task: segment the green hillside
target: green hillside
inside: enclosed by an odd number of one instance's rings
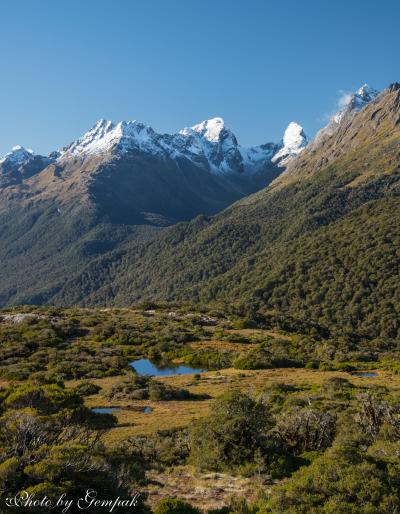
[[[58,303],[66,303],[128,305],[140,299],[176,299],[207,302],[214,301],[249,303],[263,309],[281,310],[299,317],[311,317],[314,321],[376,336],[398,337],[399,290],[396,281],[399,265],[398,238],[398,209],[400,188],[399,123],[399,90],[397,86],[388,90],[353,119],[349,126],[344,127],[319,149],[311,148],[269,188],[244,199],[212,218],[202,217],[167,229],[145,243],[131,242],[90,263],[78,277],[73,277],[53,299]],[[321,168],[320,163],[325,160],[328,164]]]
[[[30,219],[28,205],[24,209],[32,240],[22,253],[18,238],[8,242],[3,254],[7,265],[2,284],[8,295],[2,302],[126,306],[144,299],[211,303],[244,304],[248,310],[278,311],[300,319],[307,318],[332,330],[353,332],[370,337],[398,337],[399,288],[396,282],[399,268],[399,241],[398,217],[400,190],[400,85],[394,84],[332,135],[306,149],[271,186],[241,200],[213,217],[199,216],[193,220],[165,228],[134,230],[127,225],[116,228],[99,223],[99,213],[78,202],[66,221],[62,217]],[[33,257],[36,265],[27,269],[17,290],[11,289],[21,271]],[[14,260],[10,259],[10,250],[19,247]],[[49,245],[43,245],[43,232],[48,233]]]

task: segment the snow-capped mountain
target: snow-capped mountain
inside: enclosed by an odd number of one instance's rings
[[[12,147],[12,150],[0,159],[0,186],[5,186],[17,184],[23,180],[30,177],[36,173],[41,171],[53,161],[53,158],[34,154],[34,152],[30,149],[26,149],[19,145]]]
[[[0,161],[0,165],[6,165],[8,164],[16,166],[21,165],[34,158],[34,152],[30,149],[26,149],[19,145],[12,147],[11,151],[6,154]]]
[[[218,117],[203,121],[202,122],[190,128],[185,128],[180,131],[181,134],[186,136],[195,133],[201,136],[206,140],[210,142],[217,142],[221,140],[221,133],[225,131],[227,137],[231,139],[234,144],[237,144],[236,139],[230,131],[226,129],[224,119],[219,117]]]
[[[282,145],[280,149],[272,158],[272,162],[279,163],[280,166],[283,166],[296,156],[306,147],[308,143],[308,139],[302,127],[298,124],[292,121],[287,128],[284,134]]]
[[[195,163],[206,162],[210,171],[218,173],[240,172],[244,171],[244,166],[243,159],[237,139],[230,129],[227,128],[223,119],[218,117],[204,121],[192,127],[187,127],[183,129],[176,135],[171,140],[172,145],[176,152],[176,157],[184,156]]]
[[[23,166],[32,161],[36,161],[35,171],[53,162],[64,164],[68,159],[78,157],[83,160],[91,159],[95,156],[108,159],[119,158],[136,153],[155,157],[161,161],[172,160],[179,166],[185,160],[202,169],[221,176],[232,176],[240,174],[244,177],[260,173],[267,167],[278,165],[283,168],[307,143],[307,139],[302,128],[295,122],[290,123],[281,143],[269,142],[258,146],[246,147],[240,145],[235,135],[226,125],[220,116],[201,122],[191,127],[184,128],[175,134],[159,134],[150,127],[138,121],[122,121],[118,123],[101,119],[85,134],[60,150],[52,152],[48,157],[36,156],[33,151],[17,146],[0,161],[0,165],[14,169]]]
[[[161,134],[139,121],[123,121],[116,123],[102,119],[81,137],[59,150],[53,152],[47,157],[35,155],[31,150],[16,147],[0,162],[0,189],[24,183],[25,189],[33,199],[34,195],[57,198],[57,204],[74,201],[84,192],[92,200],[96,198],[96,209],[119,219],[139,224],[150,221],[163,224],[190,218],[198,214],[212,214],[222,209],[237,199],[256,191],[269,184],[282,170],[282,166],[272,162],[272,158],[281,148],[282,144],[269,143],[248,148],[240,145],[236,137],[221,118],[212,118],[173,134]]]
[[[207,160],[210,170],[219,173],[230,173],[231,171],[252,173],[260,170],[262,166],[269,162],[274,154],[279,149],[279,145],[274,143],[268,143],[261,145],[248,148],[239,145],[236,137],[231,130],[227,128],[223,119],[219,117],[204,121],[192,127],[182,129],[179,134],[184,138],[175,137],[175,142],[184,154],[188,158],[195,162],[194,155]]]
[[[39,172],[51,163],[55,162],[63,164],[71,157],[78,157],[83,160],[90,159],[94,156],[111,159],[134,154],[147,155],[162,161],[173,160],[179,167],[185,159],[199,168],[221,176],[234,177],[240,174],[242,178],[260,173],[267,168],[274,166],[284,168],[308,145],[309,141],[302,127],[294,121],[289,124],[280,143],[269,142],[258,146],[244,147],[240,145],[235,135],[226,125],[222,117],[216,117],[201,122],[191,127],[184,128],[175,134],[159,134],[150,127],[138,121],[122,121],[118,123],[101,119],[85,134],[60,150],[53,152],[47,157],[36,155],[31,151],[17,145],[0,160],[0,185],[18,182],[22,179]],[[379,92],[365,84],[353,94],[345,95],[340,109],[331,119],[327,126],[320,130],[312,142],[314,146],[336,131],[339,126],[376,98]],[[9,174],[7,180],[3,179],[5,174]],[[14,178],[10,181],[10,176],[14,173]]]
[[[365,84],[354,93],[344,96],[342,100],[342,107],[338,113],[336,113],[333,119],[336,123],[340,123],[346,115],[347,113],[355,111],[358,112],[366,105],[376,98],[379,92],[367,84]]]
[[[84,195],[87,202],[95,205],[95,210],[108,218],[129,224],[168,224],[175,221],[189,219],[199,214],[214,214],[239,198],[265,187],[282,172],[282,166],[271,161],[283,144],[268,143],[248,148],[240,145],[235,135],[226,125],[222,118],[217,117],[183,129],[174,134],[161,134],[139,121],[123,121],[116,123],[102,119],[82,136],[63,148],[53,152],[47,157],[36,155],[30,150],[17,147],[0,162],[0,189],[24,184],[24,188],[12,193],[19,197],[25,194],[40,201],[52,201],[56,206],[75,204]]]
[[[87,156],[110,152],[114,150],[122,154],[135,149],[155,154],[160,150],[158,143],[159,135],[154,132],[152,128],[136,121],[122,121],[116,124],[110,121],[101,119],[87,132],[80,138],[62,149],[59,153],[59,158],[73,155]]]
[[[377,97],[379,92],[365,84],[354,93],[345,96],[340,109],[310,143],[302,127],[296,122],[290,122],[280,143],[269,142],[258,146],[246,147],[240,145],[236,136],[226,125],[222,117],[217,117],[206,120],[173,134],[159,134],[149,126],[137,121],[122,121],[118,123],[101,119],[85,134],[60,150],[54,151],[47,157],[36,154],[31,150],[16,146],[0,160],[0,188],[21,184],[27,179],[34,179],[48,168],[47,173],[51,175],[56,168],[58,176],[71,176],[76,183],[86,181],[94,183],[93,175],[113,180],[107,195],[117,188],[124,188],[124,202],[128,203],[137,196],[139,189],[146,198],[149,188],[153,190],[153,200],[141,206],[142,211],[156,212],[156,201],[163,203],[167,183],[169,188],[182,190],[181,204],[186,208],[191,194],[202,198],[190,201],[194,208],[186,211],[177,209],[166,210],[166,216],[172,219],[184,219],[196,212],[213,213],[233,200],[266,186],[294,162],[307,146],[312,150],[337,130],[344,123],[352,119],[355,113]],[[118,184],[118,172],[125,173]],[[54,189],[65,187],[61,184]],[[168,202],[173,203],[172,195]],[[128,198],[128,190],[132,196]]]
[[[173,294],[175,284],[181,288],[179,270],[185,270],[198,255],[211,267],[207,272],[212,288],[219,289],[221,284],[214,272],[231,274],[231,260],[215,261],[214,257],[228,249],[230,255],[243,257],[249,237],[254,239],[257,249],[268,226],[273,240],[279,233],[281,212],[286,212],[288,223],[299,208],[310,215],[310,222],[299,220],[299,229],[317,226],[326,206],[314,201],[314,209],[303,203],[312,197],[304,192],[313,191],[319,196],[321,184],[317,181],[313,190],[308,188],[315,175],[325,169],[324,184],[329,180],[330,164],[344,156],[358,155],[354,168],[360,170],[368,180],[362,186],[368,199],[372,198],[369,182],[377,161],[368,141],[374,142],[374,133],[382,135],[379,159],[384,163],[383,170],[395,169],[398,120],[399,86],[395,85],[362,109],[362,105],[375,95],[362,87],[342,108],[338,131],[315,147],[307,139],[301,127],[293,122],[287,127],[282,142],[250,147],[243,146],[221,118],[213,118],[171,134],[161,134],[137,121],[116,123],[101,120],[89,131],[66,147],[44,158],[18,146],[0,161],[0,200],[1,254],[3,285],[0,291],[0,303],[41,303],[57,297],[73,303],[75,289],[85,293],[79,300],[85,302],[88,295],[95,301],[113,302],[117,294],[129,303],[143,283],[153,282],[152,271],[162,269],[171,275],[171,286],[165,294]],[[341,192],[332,208],[345,205],[347,197],[356,205],[359,197],[352,187]],[[203,269],[193,266],[186,275],[188,293]],[[128,247],[132,259],[141,258],[145,264],[137,275],[135,265],[127,267],[126,251]],[[292,209],[283,188],[296,182],[300,185],[286,189],[289,195],[299,193],[299,204]],[[355,176],[350,168],[342,180],[333,176],[335,188]],[[187,220],[193,221],[164,231],[163,227]],[[376,183],[382,190],[392,185],[386,179]],[[393,127],[393,137],[386,138],[385,126]],[[191,245],[195,236],[200,246]],[[183,254],[175,249],[187,248]],[[236,246],[233,252],[230,247],[232,241]],[[168,265],[161,269],[164,258]],[[117,268],[120,279],[115,280]],[[274,204],[267,203],[274,196]]]
[[[355,113],[359,111],[378,96],[379,92],[367,84],[365,84],[353,93],[344,95],[340,103],[340,110],[333,116],[331,118],[328,124],[319,131],[315,137],[314,142],[318,143],[335,132],[343,122],[350,119]]]
[[[292,126],[290,131],[288,130],[288,139],[287,144],[284,140],[284,147],[274,157],[274,162],[278,162],[275,159],[283,153],[285,147],[292,145],[292,149],[296,152],[296,148],[298,144],[297,158],[285,162],[284,158],[280,162],[285,166],[285,170],[274,180],[273,187],[278,187],[300,177],[304,176],[304,170],[307,169],[309,174],[311,169],[313,173],[317,173],[321,169],[326,168],[328,164],[336,159],[340,152],[340,148],[347,142],[347,134],[351,133],[352,128],[357,119],[361,119],[356,115],[368,107],[370,103],[378,103],[382,94],[366,84],[353,93],[344,95],[339,103],[340,108],[338,112],[332,116],[328,124],[317,133],[314,139],[307,144],[302,144],[301,130]]]
[[[294,123],[290,123],[282,144],[268,143],[261,145],[247,148],[240,145],[236,137],[230,129],[226,127],[224,120],[220,116],[183,129],[176,134],[159,134],[150,127],[137,121],[123,121],[116,124],[110,121],[100,120],[86,133],[80,138],[58,152],[58,159],[64,160],[70,156],[79,156],[83,158],[101,154],[107,154],[122,155],[133,152],[146,153],[160,158],[176,160],[187,159],[199,167],[206,168],[211,172],[219,174],[241,173],[245,172],[249,174],[260,171],[265,164],[272,162],[273,156],[282,150],[286,160],[296,155],[301,147],[306,144],[307,139],[301,127]],[[301,142],[296,141],[296,129],[301,135]],[[279,157],[279,161],[282,165],[282,158]]]

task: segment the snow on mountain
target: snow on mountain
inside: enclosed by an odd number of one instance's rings
[[[380,92],[372,88],[366,83],[353,94],[348,94],[343,96],[340,103],[341,109],[333,117],[334,122],[339,124],[349,112],[356,112],[360,111],[363,107],[376,98],[379,93]]]
[[[300,152],[306,145],[308,140],[301,126],[292,122],[287,129],[281,144],[269,143],[248,148],[240,146],[234,134],[226,127],[223,119],[218,117],[200,123],[192,127],[181,130],[180,134],[188,138],[190,142],[189,149],[198,155],[203,154],[209,162],[211,169],[217,172],[228,173],[234,171],[245,172],[249,173],[259,171],[266,163],[273,162],[285,163]]]
[[[202,136],[202,137],[211,142],[218,142],[220,138],[221,133],[225,128],[225,124],[223,118],[217,117],[204,121],[190,128],[183,129],[180,133],[184,135],[190,134],[192,131],[196,132]]]
[[[249,148],[241,147],[232,131],[226,127],[224,120],[220,116],[202,122],[192,127],[186,127],[176,134],[158,134],[150,127],[136,121],[121,122],[117,124],[103,119],[99,121],[86,133],[80,138],[61,150],[55,157],[62,159],[74,156],[88,157],[95,155],[108,153],[121,155],[133,151],[140,151],[163,158],[170,158],[177,161],[184,158],[189,160],[197,166],[206,167],[213,173],[251,172],[259,170],[266,161],[270,161],[273,154],[278,150],[279,146],[272,143]]]
[[[359,111],[378,96],[379,92],[367,84],[365,84],[353,93],[343,95],[339,103],[340,110],[330,119],[329,123],[318,132],[315,137],[314,142],[318,144],[324,138],[333,134],[338,128],[341,123],[346,120],[351,118],[355,113]]]
[[[174,159],[179,166],[179,159],[187,159],[197,166],[208,169],[212,173],[220,174],[239,173],[251,174],[259,171],[272,162],[282,165],[299,153],[307,143],[307,139],[302,128],[297,123],[291,123],[285,133],[282,144],[268,143],[248,148],[239,145],[236,137],[219,116],[189,127],[185,128],[175,134],[158,134],[150,127],[137,121],[122,121],[116,124],[111,121],[101,119],[85,134],[59,151],[52,152],[48,157],[37,156],[30,150],[17,146],[1,160],[0,164],[7,163],[9,167],[17,168],[35,159],[41,159],[46,165],[57,160],[62,161],[71,157],[90,158],[97,155],[119,156],[133,152],[140,152],[163,159]]]
[[[9,165],[17,166],[22,165],[29,161],[35,157],[35,155],[31,149],[26,149],[19,145],[13,147],[11,151],[6,154],[0,161],[0,165],[11,164]]]
[[[4,156],[0,161],[0,188],[18,184],[43,170],[47,166],[54,161],[54,157],[47,157],[35,154],[31,149],[27,149],[19,145],[13,147],[11,151]]]
[[[306,147],[308,143],[308,139],[303,129],[300,125],[295,122],[290,122],[284,134],[282,147],[279,150],[272,158],[272,162],[277,163],[280,165],[284,165],[291,159],[297,155]]]
[[[121,153],[125,153],[133,149],[138,149],[155,153],[159,150],[156,145],[157,135],[150,127],[136,121],[120,122],[118,124],[102,119],[97,122],[92,128],[80,138],[61,150],[60,155],[62,157],[70,155],[87,155],[98,154],[108,152],[114,149]]]
[[[217,117],[202,122],[189,128],[182,129],[178,134],[173,137],[173,145],[180,150],[183,155],[194,162],[198,162],[199,158],[206,161],[211,171],[218,173],[240,172],[244,171],[244,163],[238,142],[234,134],[226,127],[223,118]],[[191,154],[196,155],[194,160]]]
[[[110,121],[101,119],[84,135],[59,151],[53,152],[47,157],[37,156],[32,151],[17,145],[0,160],[0,166],[17,168],[35,160],[41,160],[46,164],[75,155],[85,159],[92,156],[105,154],[122,155],[137,151],[164,159],[174,159],[179,166],[179,159],[187,159],[197,166],[206,168],[213,173],[219,174],[240,173],[250,174],[259,171],[269,164],[285,166],[308,145],[308,139],[302,127],[293,121],[289,124],[284,134],[282,142],[278,144],[270,143],[247,148],[239,145],[236,137],[221,117],[216,117],[201,122],[191,127],[186,127],[176,134],[158,134],[150,127],[137,121],[122,121],[116,124]],[[323,138],[334,133],[340,124],[377,97],[378,91],[365,84],[354,93],[343,96],[340,109],[331,119],[327,126],[319,131],[312,143],[316,144]]]

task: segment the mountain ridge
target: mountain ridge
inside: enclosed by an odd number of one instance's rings
[[[203,165],[207,162],[210,172],[221,173],[252,171],[259,169],[266,160],[272,160],[274,154],[283,149],[285,142],[275,143],[269,142],[248,148],[240,145],[236,137],[231,130],[227,128],[223,119],[218,117],[203,121],[192,127],[187,127],[174,134],[161,134],[156,132],[149,126],[137,121],[123,121],[116,123],[103,119],[97,121],[93,127],[76,140],[60,149],[51,152],[47,158],[49,162],[53,163],[76,156],[89,157],[96,154],[118,153],[123,154],[133,150],[138,150],[162,157],[168,156],[176,159],[184,157],[190,159],[193,163]],[[32,150],[28,150],[18,145],[0,161],[11,160],[13,155],[18,151],[27,160],[36,156]],[[302,128],[297,124],[291,121],[287,130],[293,125],[300,128],[304,135],[304,139],[299,147],[303,147],[307,139]]]
[[[395,84],[387,89],[372,103],[359,112],[320,148],[321,155],[315,155],[315,150],[308,148],[291,165],[297,167],[296,179],[277,187],[271,186],[239,201],[211,218],[203,217],[171,227],[144,244],[128,242],[107,258],[100,257],[91,263],[52,299],[58,304],[79,303],[85,305],[125,305],[143,298],[159,300],[246,302],[261,308],[273,309],[328,325],[334,324],[338,329],[368,333],[374,338],[388,333],[392,338],[399,335],[397,300],[400,296],[400,291],[393,281],[393,269],[400,269],[400,257],[396,249],[398,237],[397,223],[388,217],[400,209],[400,159],[398,151],[400,136],[400,86]],[[335,157],[324,166],[315,169],[315,162],[333,149]],[[334,266],[336,253],[346,263],[341,272],[340,261]],[[323,255],[333,264],[324,267]],[[302,256],[303,248],[310,251]],[[365,270],[366,262],[372,270]]]
[[[274,164],[268,171],[278,177],[270,186],[232,204],[235,199],[226,187],[226,175],[208,173],[186,160],[167,164],[172,167],[159,167],[159,161],[151,162],[141,153],[114,156],[107,162],[98,153],[87,160],[79,155],[50,164],[44,171],[26,180],[23,186],[4,188],[0,205],[4,206],[1,222],[0,236],[5,243],[0,252],[4,275],[0,288],[1,303],[46,303],[92,305],[127,305],[141,298],[171,299],[192,297],[199,301],[235,298],[235,276],[245,283],[249,279],[248,291],[239,293],[249,300],[254,296],[254,280],[242,263],[257,261],[257,255],[268,247],[275,257],[279,246],[331,223],[363,205],[368,198],[378,200],[396,189],[397,145],[398,135],[395,117],[397,90],[389,88],[375,100],[353,115],[317,149],[309,144],[283,169]],[[183,214],[194,221],[163,228],[176,220],[176,215],[204,201],[201,213],[188,210]],[[220,200],[223,193],[228,207],[222,211]],[[145,198],[143,191],[152,191],[152,198]],[[156,213],[165,198],[164,212]],[[180,189],[185,177],[190,177],[190,182]],[[205,209],[214,201],[214,213]],[[173,181],[165,182],[167,177],[178,177]],[[218,187],[221,194],[212,197]],[[373,137],[375,145],[367,145]],[[205,183],[204,176],[213,178]],[[369,167],[364,166],[368,155]],[[136,197],[139,188],[143,195]]]

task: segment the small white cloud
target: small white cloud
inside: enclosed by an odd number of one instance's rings
[[[326,123],[330,121],[335,114],[337,112],[333,110],[328,112],[327,112],[323,114],[323,115],[318,118],[318,121],[321,122]]]
[[[352,94],[348,92],[341,90],[339,92],[340,96],[338,100],[338,106],[340,109],[344,107],[349,104],[352,98]]]
[[[337,113],[337,111],[342,109],[349,104],[352,98],[352,93],[343,90],[339,90],[338,93],[339,97],[337,101],[337,103],[334,109],[325,113],[320,117],[320,121],[324,122],[325,123],[330,121]]]

